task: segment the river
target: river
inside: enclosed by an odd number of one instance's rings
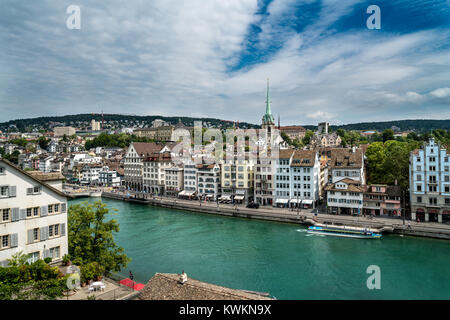
[[[120,225],[120,232],[115,234],[116,243],[123,248],[132,261],[121,273],[126,277],[131,269],[137,282],[146,283],[156,272],[167,273],[180,273],[183,269],[188,276],[203,281],[232,288],[266,292],[278,299],[450,299],[450,241],[392,235],[377,240],[356,239],[306,234],[306,227],[296,225],[217,216],[155,207],[108,199],[102,199],[109,207],[119,210],[114,217]],[[366,269],[373,264],[379,267],[381,289],[369,290],[366,283],[369,276]],[[96,200],[91,198],[72,200],[69,204]]]

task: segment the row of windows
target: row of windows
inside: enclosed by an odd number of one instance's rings
[[[333,203],[338,203],[355,204],[362,204],[362,202],[361,200],[347,199],[342,199],[330,198],[329,197],[328,202]]]
[[[1,222],[9,222],[13,220],[13,208],[2,208],[4,209],[0,209],[1,217]],[[26,218],[33,218],[41,216],[41,207],[29,207],[21,210],[25,210],[26,214]],[[49,204],[47,207],[47,214],[58,214],[63,212],[63,208],[62,207],[66,204],[62,204],[56,203],[58,204]],[[22,219],[22,217],[17,217],[17,219]],[[15,210],[20,210],[17,208],[15,208]],[[19,211],[17,213],[19,216]],[[21,216],[23,214],[21,213],[20,213]]]

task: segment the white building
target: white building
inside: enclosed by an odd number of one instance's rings
[[[315,207],[320,196],[319,189],[320,164],[317,152],[312,150],[298,150],[288,149],[279,151],[279,158],[276,162],[275,185],[275,205],[288,206],[295,207],[299,206],[304,207]]]
[[[327,192],[327,207],[328,213],[339,214],[361,214],[363,210],[363,201],[364,193],[365,189],[359,182],[349,178],[343,179],[338,181],[338,182],[327,185],[325,189]]]
[[[184,170],[182,166],[177,166],[173,165],[175,166],[165,168],[165,195],[168,196],[178,196],[178,193],[183,190],[184,186]]]
[[[52,170],[52,162],[54,158],[55,157],[49,156],[45,157],[41,157],[39,160],[39,170],[43,172],[51,172]]]
[[[432,139],[425,143],[421,149],[415,150],[411,153],[409,170],[410,186],[411,218],[414,220],[418,219],[423,221],[444,222],[450,221],[450,164],[449,160],[450,156],[446,149]]]
[[[68,251],[67,228],[67,200],[65,195],[59,190],[39,180],[5,160],[0,158],[0,265],[7,266],[7,260],[14,254],[20,251],[29,256],[29,262],[50,257],[55,261],[60,260]]]
[[[194,161],[190,160],[184,163],[184,190],[179,193],[180,196],[184,196],[189,197],[193,195],[197,192],[197,169],[195,164]]]
[[[196,166],[197,171],[197,175],[198,195],[214,201],[218,199],[220,195],[221,178],[220,165],[218,164],[200,164]]]
[[[331,149],[330,162],[328,171],[331,176],[331,178],[329,182],[334,183],[346,178],[354,180],[364,185],[365,183],[364,160],[364,153],[362,149],[354,147],[352,148],[335,148]]]
[[[103,167],[101,171],[99,171],[98,176],[98,180],[99,184],[103,186],[114,187],[120,187],[121,183],[121,179],[116,170],[109,170],[108,167]]]

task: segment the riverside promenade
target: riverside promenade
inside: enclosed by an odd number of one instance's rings
[[[319,212],[316,216],[311,210],[303,209],[298,210],[296,209],[292,210],[288,208],[262,207],[255,209],[246,208],[245,205],[237,205],[195,200],[188,200],[166,197],[154,197],[150,195],[138,194],[129,194],[118,192],[107,192],[103,191],[102,197],[142,204],[201,213],[243,218],[307,225],[311,225],[315,223],[320,223],[355,226],[379,229],[383,233],[391,233],[401,235],[428,237],[450,240],[450,225],[440,224],[441,223],[422,222],[418,223],[414,221],[406,220],[404,225],[402,219],[396,218],[385,218],[379,217],[369,218],[360,216],[332,215]]]

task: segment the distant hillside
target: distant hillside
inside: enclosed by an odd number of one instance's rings
[[[72,126],[80,128],[90,126],[90,121],[94,119],[101,122],[102,114],[76,114],[78,115],[52,116],[13,120],[6,122],[0,123],[0,130],[5,131],[26,131],[34,129],[41,130],[47,130],[60,125]],[[177,124],[180,119],[187,126],[193,126],[195,121],[201,121],[205,124],[210,126],[224,129],[232,127],[235,122],[213,118],[178,117],[178,116],[171,117],[159,116],[156,115],[148,116],[113,114],[103,114],[106,129],[111,128],[118,128],[138,126],[150,126],[153,120],[157,119],[161,119],[173,125]],[[413,130],[419,133],[426,132],[437,129],[450,130],[450,119],[446,120],[436,120],[419,119],[415,120],[405,120],[378,122],[368,122],[340,125],[332,125],[331,128],[334,131],[340,128],[347,130],[373,130],[382,131],[396,125],[402,131]],[[259,128],[261,126],[245,122],[239,122],[239,128]],[[316,130],[318,126],[304,125],[305,129]]]
[[[103,117],[106,128],[111,127],[129,127],[137,125],[141,126],[142,125],[150,126],[155,119],[161,119],[173,125],[177,124],[181,120],[185,126],[193,126],[195,121],[201,121],[205,124],[215,127],[226,128],[231,128],[235,122],[213,118],[175,117],[169,117],[154,115],[148,116],[113,114],[104,114]],[[12,126],[16,126],[19,131],[29,130],[33,128],[40,129],[48,129],[53,127],[62,125],[78,127],[89,126],[92,119],[99,121],[102,119],[102,114],[78,114],[76,115],[54,116],[50,116],[34,118],[10,120],[6,122],[0,123],[0,130],[5,131]],[[244,122],[239,122],[239,128],[257,128],[260,126]]]
[[[347,130],[373,130],[382,131],[386,129],[391,129],[392,126],[396,126],[402,131],[414,130],[416,132],[426,132],[432,130],[439,129],[450,130],[450,119],[446,120],[436,120],[418,119],[416,120],[403,120],[380,122],[366,122],[350,124],[341,125],[337,126],[335,125],[331,125],[331,129],[334,131],[340,128]],[[303,126],[307,129],[316,130],[317,126]]]

